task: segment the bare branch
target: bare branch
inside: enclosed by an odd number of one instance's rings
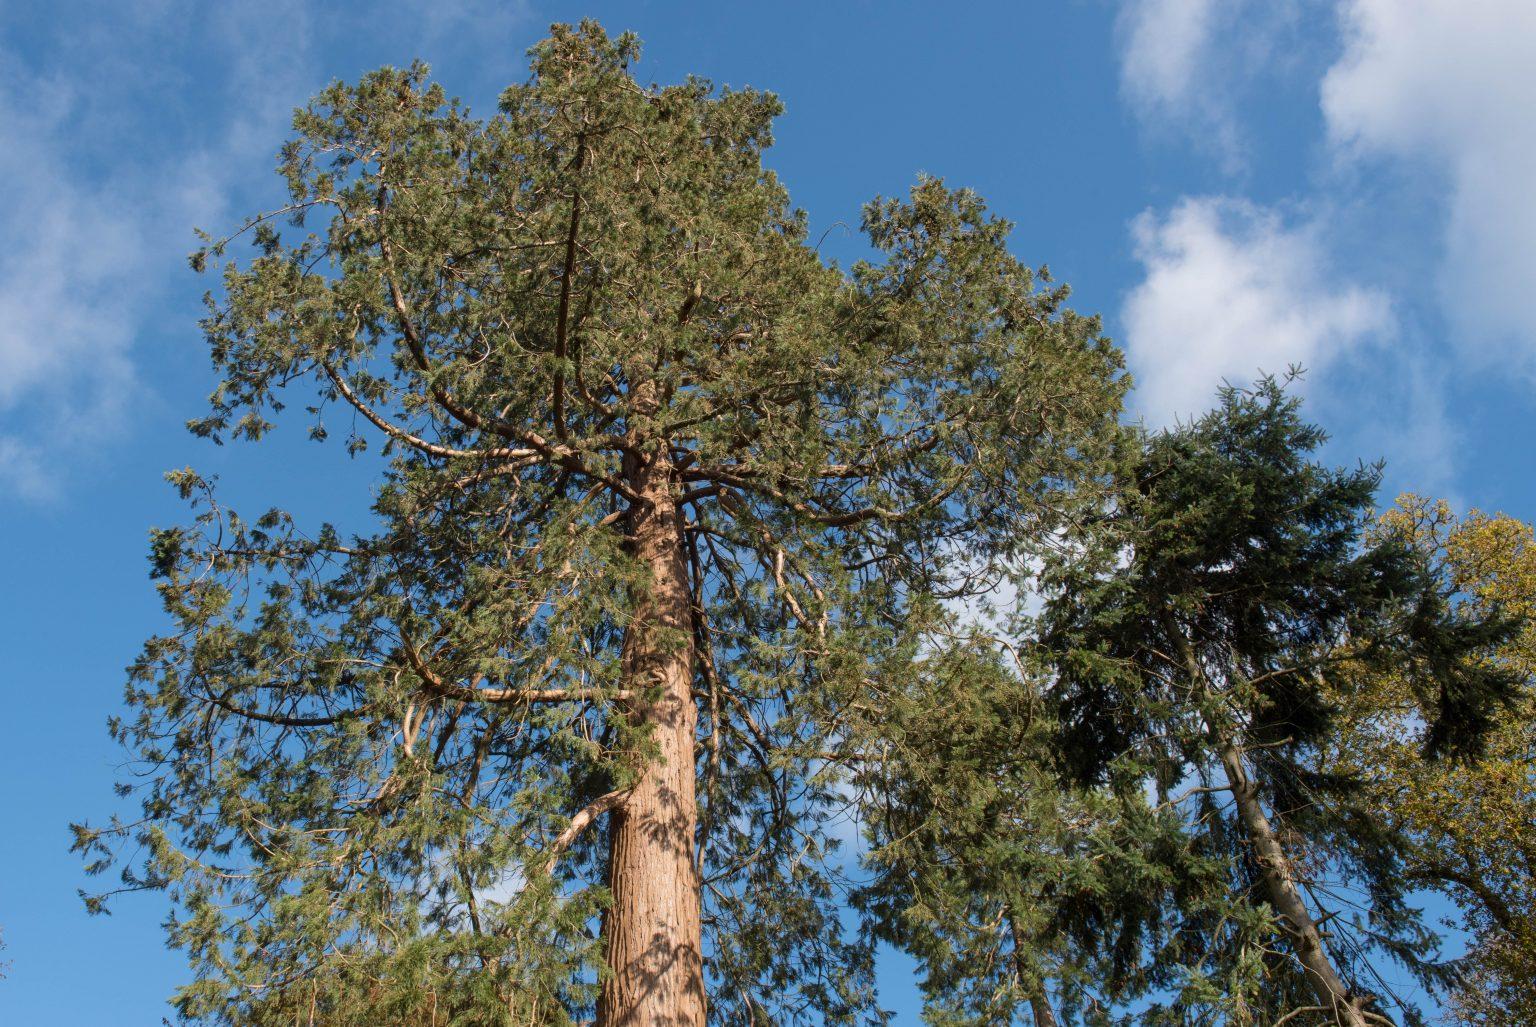
[[[568,825],[553,841],[550,846],[543,854],[544,860],[551,862],[572,845],[584,830],[598,817],[619,807],[633,791],[632,787],[606,793],[582,809],[573,817]]]

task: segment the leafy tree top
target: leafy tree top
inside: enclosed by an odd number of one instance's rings
[[[192,263],[223,270],[203,326],[221,379],[197,434],[260,440],[297,393],[322,440],[341,409],[353,453],[381,443],[385,456],[366,534],[301,529],[282,511],[242,519],[192,470],[171,476],[198,511],[195,525],[155,533],[152,565],[174,629],[150,641],[130,672],[129,715],[113,729],[136,756],[143,818],[78,831],[96,870],[122,866],[126,888],[168,888],[179,907],[169,930],[198,975],[176,1000],[185,1015],[246,1024],[283,1023],[318,1008],[326,1022],[568,1022],[590,1014],[601,959],[593,934],[609,892],[602,824],[657,761],[661,687],[625,655],[641,638],[651,658],[683,653],[699,718],[697,831],[714,1015],[723,1022],[851,1022],[874,1017],[867,950],[841,930],[836,862],[822,828],[842,806],[841,767],[868,747],[849,711],[875,704],[912,654],[912,626],[1016,540],[1051,530],[1112,443],[1123,381],[1118,353],[1005,247],[1009,229],[972,194],[925,178],[905,200],[876,200],[864,212],[873,257],[844,271],[821,261],[783,187],[762,162],[778,100],[693,80],[660,89],[633,80],[638,43],[584,22],[533,48],[531,78],[504,91],[496,116],[477,120],[415,66],[332,86],[298,114],[281,162],[290,202],[243,225],[257,255],[242,264],[212,237]],[[656,617],[657,568],[681,575],[687,609]],[[675,546],[661,563],[639,550]]]
[[[1459,586],[1399,534],[1369,532],[1378,468],[1332,469],[1315,459],[1324,434],[1300,418],[1299,403],[1277,379],[1264,379],[1251,390],[1224,389],[1218,408],[1196,422],[1148,436],[1112,506],[1067,539],[1047,561],[1045,609],[1039,622],[1060,724],[1059,759],[1076,776],[1137,788],[1149,778],[1160,801],[1180,807],[1207,853],[1230,860],[1231,911],[1186,918],[1184,933],[1209,937],[1204,976],[1248,981],[1248,988],[1222,987],[1204,998],[1189,990],[1172,1007],[1176,1018],[1212,998],[1240,1022],[1338,1005],[1344,1022],[1366,1022],[1393,996],[1372,958],[1385,953],[1429,984],[1445,983],[1432,933],[1408,899],[1414,883],[1402,868],[1408,841],[1381,821],[1361,787],[1365,767],[1332,758],[1350,724],[1342,699],[1365,678],[1389,674],[1425,715],[1419,756],[1475,753],[1524,677],[1508,663],[1489,659],[1519,626],[1495,606],[1478,608],[1458,600]],[[1245,909],[1268,910],[1269,922],[1244,922]],[[1417,1015],[1406,999],[1396,1002],[1411,1021]]]
[[[1397,674],[1355,674],[1338,691],[1348,727],[1339,733],[1332,759],[1359,772],[1368,803],[1378,816],[1405,839],[1404,871],[1419,887],[1440,889],[1454,898],[1464,911],[1461,926],[1474,941],[1458,966],[1452,1006],[1463,1021],[1491,1026],[1527,1023],[1536,1013],[1536,927],[1524,912],[1536,903],[1536,694],[1527,688],[1512,707],[1497,719],[1476,759],[1428,762],[1420,758],[1426,724],[1433,723],[1436,711]],[[1521,628],[1488,656],[1529,683],[1536,671],[1536,545],[1531,526],[1509,516],[1474,512],[1458,517],[1445,502],[1405,494],[1376,523],[1372,532],[1404,541],[1422,552],[1454,590],[1458,602],[1485,615],[1514,616]]]
[[[1300,403],[1279,379],[1265,378],[1251,390],[1223,389],[1218,409],[1189,425],[1151,435],[1113,509],[1069,543],[1047,569],[1048,606],[1041,621],[1047,650],[1059,654],[1061,711],[1069,734],[1065,750],[1102,761],[1163,736],[1171,740],[1175,777],[1182,774],[1179,746],[1199,755],[1209,742],[1211,723],[1230,725],[1246,743],[1295,752],[1315,746],[1335,726],[1337,710],[1324,680],[1347,662],[1396,667],[1435,713],[1424,743],[1430,751],[1474,747],[1516,684],[1514,675],[1471,659],[1507,636],[1516,624],[1495,612],[1477,615],[1454,602],[1454,589],[1413,549],[1395,537],[1367,537],[1380,468],[1333,469],[1315,460],[1325,433],[1300,418]]]

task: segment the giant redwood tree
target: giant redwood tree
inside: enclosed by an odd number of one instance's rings
[[[780,183],[761,163],[779,103],[768,93],[636,84],[634,39],[558,26],[490,119],[475,119],[414,66],[331,87],[297,115],[281,163],[291,199],[199,253],[193,263],[223,270],[204,327],[220,380],[197,434],[258,440],[305,406],[315,436],[350,423],[347,448],[382,454],[359,527],[302,526],[280,510],[245,519],[191,470],[171,476],[197,511],[193,524],[154,533],[152,566],[174,628],[149,642],[131,671],[128,714],[113,729],[132,752],[143,816],[77,832],[97,871],[118,865],[128,888],[166,888],[177,904],[168,928],[196,972],[176,1000],[184,1016],[240,1024],[554,1024],[853,1023],[875,1018],[866,951],[844,925],[828,823],[848,800],[842,769],[868,746],[883,691],[906,667],[920,622],[1019,537],[1049,532],[1114,431],[1121,387],[1117,353],[1005,248],[1008,229],[971,194],[925,178],[906,199],[873,202],[863,216],[872,258],[843,270],[821,259]],[[234,238],[255,242],[250,260],[231,257]]]

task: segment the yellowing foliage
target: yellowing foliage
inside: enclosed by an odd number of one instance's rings
[[[1410,839],[1407,868],[1411,879],[1451,895],[1463,909],[1463,925],[1474,939],[1463,986],[1452,998],[1452,1008],[1462,1022],[1498,1026],[1536,1024],[1536,831],[1536,699],[1529,689],[1492,732],[1483,755],[1470,761],[1427,761],[1422,756],[1421,731],[1432,712],[1419,706],[1402,680],[1381,677],[1355,682],[1342,699],[1353,728],[1339,733],[1347,749],[1337,755],[1346,769],[1358,769],[1386,825]],[[1401,537],[1430,554],[1462,602],[1481,614],[1499,610],[1524,622],[1523,630],[1494,656],[1529,679],[1536,671],[1536,538],[1531,525],[1510,517],[1476,512],[1458,518],[1445,502],[1405,494],[1380,520],[1376,531]]]

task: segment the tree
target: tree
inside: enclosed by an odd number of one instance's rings
[[[1230,991],[1221,998],[1236,1023],[1306,1016],[1360,1027],[1389,1017],[1371,986],[1371,952],[1384,952],[1432,982],[1431,936],[1407,902],[1401,839],[1381,827],[1355,776],[1325,759],[1345,722],[1335,700],[1345,674],[1391,674],[1427,715],[1423,744],[1430,754],[1473,750],[1515,691],[1516,674],[1484,658],[1513,630],[1507,618],[1461,607],[1419,551],[1391,537],[1363,537],[1378,476],[1376,469],[1330,470],[1312,459],[1324,435],[1299,417],[1298,402],[1273,378],[1248,391],[1225,389],[1218,409],[1196,422],[1150,436],[1127,486],[1100,522],[1074,539],[1066,557],[1048,560],[1041,646],[1052,657],[1063,763],[1089,780],[1117,757],[1141,760],[1164,800],[1192,802],[1191,823],[1205,834],[1213,851],[1230,853],[1236,904],[1266,910],[1266,931],[1244,929],[1219,949],[1229,960],[1258,959],[1262,968],[1251,994]],[[1366,916],[1346,919],[1347,905],[1362,905]],[[1271,929],[1284,944],[1277,952],[1264,936]],[[1233,918],[1212,928],[1230,933]]]
[[[1435,717],[1398,675],[1354,675],[1339,698],[1349,726],[1340,732],[1335,760],[1359,773],[1363,796],[1388,827],[1407,841],[1403,855],[1404,873],[1418,886],[1445,890],[1463,909],[1462,929],[1473,939],[1452,999],[1460,1017],[1470,1023],[1514,1026],[1536,1019],[1536,931],[1527,912],[1536,905],[1536,700],[1529,691],[1492,727],[1477,758],[1458,762],[1427,762],[1419,758],[1424,725]],[[1536,548],[1531,526],[1510,517],[1476,513],[1457,518],[1447,504],[1408,494],[1381,518],[1375,530],[1380,537],[1400,540],[1423,553],[1473,615],[1515,617],[1521,629],[1490,657],[1528,682],[1536,671]]]
[[[313,436],[324,439],[333,406],[354,422],[349,451],[380,445],[386,458],[365,528],[304,531],[284,512],[241,518],[192,470],[170,476],[197,511],[196,524],[154,533],[152,565],[175,629],[149,641],[131,672],[128,716],[113,728],[140,763],[141,818],[77,831],[95,870],[122,865],[126,888],[167,888],[180,908],[169,927],[197,974],[175,999],[184,1016],[245,1024],[301,1022],[703,1024],[708,1000],[716,1022],[852,1022],[874,1018],[866,947],[842,931],[833,856],[821,828],[839,807],[857,717],[906,673],[911,638],[933,597],[971,588],[956,568],[1052,528],[1112,435],[1123,383],[1117,351],[1005,248],[1009,229],[972,194],[925,178],[906,199],[872,202],[862,224],[877,258],[843,271],[821,260],[779,181],[760,163],[779,104],[771,95],[688,82],[644,89],[630,75],[639,45],[584,22],[535,47],[530,80],[504,91],[497,116],[477,121],[414,66],[332,86],[298,115],[281,163],[291,201],[244,224],[258,252],[242,265],[212,238],[193,264],[224,269],[203,326],[221,379],[197,434],[257,440],[271,432],[290,393],[309,393]]]
[[[1153,809],[1137,776],[1117,774],[1107,789],[1063,783],[1050,758],[1054,728],[1044,685],[1017,647],[972,624],[947,639],[935,639],[911,690],[884,709],[879,752],[865,778],[872,878],[858,896],[882,936],[907,950],[922,966],[927,1022],[950,1027],[1027,1023],[1047,1027],[1089,1016],[1090,1023],[1177,980],[1175,967],[1195,960],[1176,930],[1182,920],[1224,896],[1220,863],[1198,855],[1174,809]]]

